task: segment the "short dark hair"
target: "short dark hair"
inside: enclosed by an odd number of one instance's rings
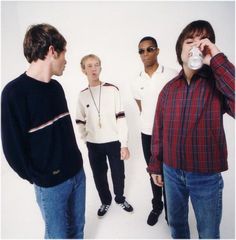
[[[191,38],[195,36],[198,36],[203,35],[204,38],[208,38],[211,42],[215,43],[215,34],[213,29],[210,23],[206,21],[202,20],[198,20],[192,22],[185,27],[180,34],[176,43],[176,52],[178,61],[181,66],[183,63],[181,57],[183,43],[186,39]]]
[[[63,51],[65,50],[66,42],[65,38],[62,36],[56,28],[48,24],[38,24],[36,25],[31,25],[26,32],[23,44],[24,54],[28,62],[30,63],[39,59],[44,60],[48,52],[50,46],[53,46],[55,51],[59,54]]]
[[[158,48],[158,45],[156,39],[150,36],[145,36],[147,37],[142,38],[139,43],[139,44],[143,42],[144,41],[151,41],[154,46],[154,47]]]

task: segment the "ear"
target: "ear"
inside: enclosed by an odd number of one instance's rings
[[[87,73],[85,69],[81,68],[83,73],[86,75],[87,75]]]
[[[58,53],[57,53],[52,45],[50,45],[49,48],[48,52],[49,56],[53,56],[51,57],[57,58],[58,57]]]
[[[160,50],[161,49],[157,48],[157,55],[159,55]]]
[[[54,48],[51,44],[49,47],[48,53],[52,55],[54,54]]]

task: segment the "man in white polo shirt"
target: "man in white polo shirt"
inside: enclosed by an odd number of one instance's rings
[[[134,98],[139,108],[140,113],[141,125],[141,135],[143,151],[146,162],[148,165],[151,154],[151,138],[153,127],[155,111],[159,93],[167,82],[177,75],[177,71],[167,68],[159,64],[157,57],[159,53],[159,49],[156,40],[152,37],[148,36],[141,39],[138,46],[139,50],[138,51],[142,61],[144,65],[144,70],[140,72],[136,79],[132,83],[132,90]],[[152,209],[149,215],[147,220],[147,224],[152,226],[156,224],[161,213],[163,209],[162,192],[162,188],[154,184],[152,178],[150,178],[151,185],[153,194],[152,205]],[[166,219],[168,223],[167,217],[166,213]]]

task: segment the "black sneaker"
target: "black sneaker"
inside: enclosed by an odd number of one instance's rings
[[[97,213],[98,216],[104,216],[107,212],[110,206],[111,205],[102,204]]]
[[[122,202],[124,203],[119,203],[119,204],[124,210],[128,212],[132,212],[133,211],[133,207],[126,201]]]
[[[149,215],[147,220],[147,224],[151,226],[155,225],[157,222],[160,215],[162,211],[163,210],[160,210],[156,211],[152,210]]]

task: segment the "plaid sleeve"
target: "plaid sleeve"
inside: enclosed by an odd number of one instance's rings
[[[216,81],[216,86],[218,90],[222,93],[225,98],[226,106],[225,110],[230,116],[235,117],[235,68],[234,66],[227,58],[223,53],[219,53],[211,59],[211,67],[213,71]]]
[[[149,164],[147,170],[149,173],[160,174],[162,173],[163,157],[163,110],[165,95],[165,87],[161,92],[158,98],[158,100],[156,110],[154,121],[153,131],[151,143],[151,156]]]

